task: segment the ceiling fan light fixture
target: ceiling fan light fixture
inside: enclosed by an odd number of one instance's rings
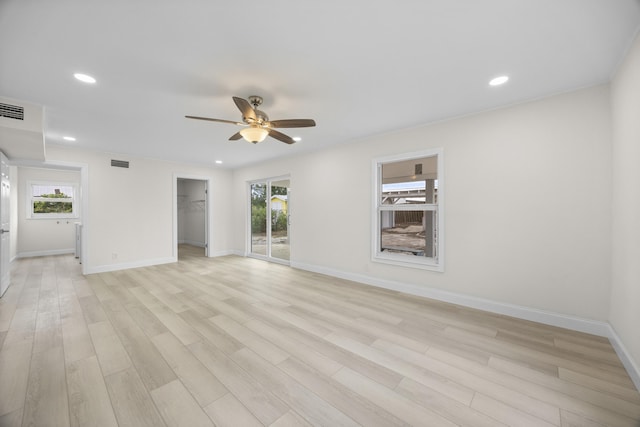
[[[265,139],[269,132],[265,129],[260,127],[247,127],[249,128],[241,129],[240,133],[244,139],[255,144],[261,142]]]

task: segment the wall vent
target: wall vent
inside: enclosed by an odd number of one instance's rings
[[[423,164],[415,164],[414,167],[414,174],[417,175],[422,175],[422,170],[423,172],[422,165]]]
[[[4,117],[19,120],[24,120],[24,108],[19,106],[4,103],[0,103],[0,117]]]
[[[112,159],[111,161],[111,165],[112,167],[129,168],[129,161],[117,160]]]

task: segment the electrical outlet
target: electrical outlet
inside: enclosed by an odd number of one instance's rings
[[[112,253],[112,260],[117,260],[118,258],[118,254],[116,253]]]

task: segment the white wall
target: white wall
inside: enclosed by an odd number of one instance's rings
[[[212,178],[210,194],[214,199],[213,228],[212,253],[223,253],[230,247],[227,234],[230,215],[225,205],[215,206],[216,201],[226,201],[230,197],[231,171],[115,154],[93,152],[58,146],[48,146],[46,159],[50,162],[69,162],[86,164],[88,168],[88,192],[89,214],[85,219],[88,227],[85,231],[88,246],[84,262],[88,272],[103,271],[175,261],[173,234],[173,208],[177,195],[173,193],[174,174],[192,175]],[[130,169],[110,167],[110,159],[130,160]]]
[[[27,203],[30,198],[27,186],[29,181],[43,181],[73,183],[80,184],[80,175],[79,171],[59,170],[42,168],[18,167],[18,177],[17,182],[12,182],[12,190],[18,194],[17,203],[17,236],[16,249],[18,257],[33,256],[67,253],[73,253],[75,248],[75,222],[82,219],[27,219]]]
[[[282,159],[234,171],[233,189],[236,233],[233,243],[238,250],[245,251],[247,202],[246,181],[272,176],[290,174],[293,197],[291,201],[291,265],[376,281],[397,282],[419,288],[442,290],[542,310],[601,321],[607,320],[609,308],[611,204],[611,130],[608,86],[599,86],[512,107],[370,138],[307,155]],[[372,158],[415,151],[432,147],[444,147],[446,191],[445,230],[446,272],[440,273],[375,263],[370,260],[371,226]]]
[[[206,183],[200,180],[184,179],[178,179],[178,239],[179,243],[185,243],[203,248],[206,242],[205,215],[206,210],[204,201],[206,197],[205,193]]]
[[[640,37],[638,37],[612,83],[613,155],[613,239],[612,258],[613,268],[610,317],[610,323],[623,342],[635,366],[636,372],[640,375],[640,196]],[[640,387],[640,381],[635,383]]]

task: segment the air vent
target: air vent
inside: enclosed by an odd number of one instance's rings
[[[422,173],[422,164],[415,164],[414,167],[414,174],[417,175],[421,175]]]
[[[111,161],[111,165],[112,167],[129,168],[129,161],[117,160],[112,159]]]
[[[24,120],[24,108],[19,106],[4,103],[0,103],[0,117],[4,117],[19,120]]]

